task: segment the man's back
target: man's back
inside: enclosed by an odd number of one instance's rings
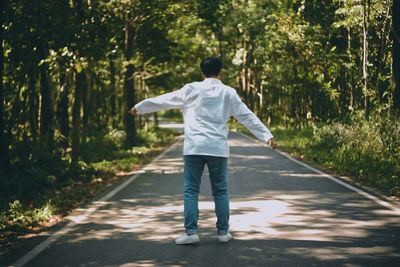
[[[183,110],[184,123],[185,127],[185,136],[184,155],[206,155],[227,157],[229,154],[229,149],[227,144],[228,128],[226,124],[229,118],[232,114],[233,102],[235,90],[223,84],[219,79],[211,78],[207,78],[202,82],[197,82],[186,85],[183,89],[185,90]]]
[[[219,79],[213,78],[206,78],[204,81],[187,84],[182,88],[176,91],[145,100],[136,105],[135,107],[139,113],[146,113],[161,110],[179,108],[183,110],[184,123],[185,127],[184,155],[205,155],[221,157],[229,157],[228,135],[229,131],[226,124],[230,116],[233,116],[246,127],[258,138],[262,141],[266,142],[273,137],[270,132],[254,114],[247,107],[241,100],[236,91],[232,88],[223,84]]]

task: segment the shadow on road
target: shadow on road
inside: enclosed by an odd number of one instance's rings
[[[400,262],[400,219],[385,208],[293,162],[274,152],[233,134],[231,141],[230,171],[229,175],[231,207],[230,226],[235,239],[225,245],[217,243],[215,228],[216,221],[207,170],[204,174],[200,200],[200,243],[192,246],[177,246],[172,241],[183,232],[183,165],[180,145],[153,165],[148,167],[145,173],[75,228],[30,262],[28,266],[378,266],[397,266]]]

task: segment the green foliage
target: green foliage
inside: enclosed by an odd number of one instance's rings
[[[51,219],[54,214],[64,214],[89,197],[97,193],[112,180],[116,172],[129,171],[141,164],[152,155],[170,142],[175,137],[175,131],[168,129],[150,127],[147,133],[144,129],[139,131],[140,146],[129,148],[124,147],[125,136],[123,131],[110,128],[107,134],[102,133],[92,136],[82,148],[82,158],[86,161],[80,161],[76,164],[68,165],[68,158],[52,158],[45,154],[35,154],[42,156],[42,160],[22,160],[18,166],[22,169],[14,169],[14,177],[4,177],[6,181],[19,182],[6,186],[2,183],[1,193],[0,230],[5,233],[14,234],[27,231]]]
[[[315,150],[324,150],[330,153],[331,166],[343,173],[353,175],[366,182],[372,185],[376,185],[385,190],[385,193],[392,194],[400,184],[400,122],[394,120],[388,117],[382,117],[377,114],[374,120],[368,121],[357,116],[348,124],[338,122],[320,128],[316,128],[314,133],[315,141]]]
[[[276,127],[272,129],[280,147],[292,153],[298,157],[315,162],[343,174],[351,176],[366,184],[379,188],[389,195],[399,195],[400,177],[400,121],[376,113],[373,120],[365,120],[363,113],[359,113],[346,122],[337,122],[308,128],[300,131],[296,129],[287,129]]]
[[[81,153],[83,161],[93,166],[97,170],[113,169],[118,170],[118,169],[127,170],[132,166],[140,162],[139,157],[147,153],[151,152],[153,148],[163,146],[169,142],[174,137],[174,131],[163,128],[150,127],[147,131],[144,129],[139,130],[137,134],[137,146],[130,148],[125,147],[125,132],[121,130],[109,128],[108,133],[90,137],[88,141],[82,145],[82,149]]]
[[[39,208],[28,207],[24,207],[18,199],[13,202],[9,203],[9,209],[0,213],[0,229],[5,230],[5,229],[9,230],[14,229],[16,230],[21,229],[27,229],[25,228],[36,226],[44,221],[49,220],[54,213],[55,209],[50,200]]]
[[[386,194],[391,195],[400,196],[400,121],[396,119],[377,113],[373,114],[374,120],[366,120],[363,113],[360,112],[350,117],[346,122],[337,122],[310,127],[300,130],[292,127],[288,128],[276,126],[270,129],[278,143],[278,148],[289,152],[294,156],[312,163],[316,163],[320,166],[331,169],[341,174],[350,176],[365,184],[378,188]],[[251,135],[246,128],[236,121],[232,120],[228,124],[231,130],[239,131]]]
[[[163,146],[164,145],[172,139],[175,133],[176,132],[172,130],[167,128],[160,128],[152,126],[147,131],[143,129],[138,132],[139,140],[141,140],[143,146],[145,144],[151,148],[152,147],[159,146]]]

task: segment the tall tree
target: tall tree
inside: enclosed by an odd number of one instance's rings
[[[363,85],[364,99],[364,103],[365,117],[368,118],[369,116],[370,109],[369,98],[369,91],[368,86],[369,86],[368,82],[369,78],[368,67],[368,42],[369,34],[368,36],[369,23],[370,5],[370,0],[364,0],[363,3],[363,13],[362,11],[363,19],[363,50],[362,48],[363,54],[362,60],[363,78]]]
[[[53,98],[51,88],[48,75],[48,63],[44,62],[40,67],[40,84],[41,100],[40,123],[40,133],[42,138],[47,141],[52,141],[54,133],[53,119],[54,115],[53,108]],[[40,53],[42,60],[46,59],[48,55],[47,53],[48,49],[43,41],[40,48]]]
[[[392,33],[393,45],[392,58],[392,77],[394,85],[393,109],[397,115],[400,115],[400,0],[393,0],[392,11],[392,26],[393,28]]]
[[[124,54],[127,64],[125,68],[124,77],[124,95],[126,102],[126,106],[129,110],[135,103],[135,97],[134,78],[133,74],[135,69],[134,64],[131,62],[133,58],[133,45],[135,30],[132,24],[132,12],[128,10],[125,15],[125,29],[124,50]],[[126,111],[125,115],[126,142],[127,146],[133,146],[136,141],[136,134],[135,121],[133,116],[130,116]]]
[[[4,170],[4,169],[8,168],[9,164],[9,154],[7,141],[5,131],[4,133],[5,128],[4,121],[4,94],[3,79],[4,57],[4,28],[6,14],[5,12],[7,5],[8,1],[2,0],[4,1],[0,1],[0,151],[1,157],[0,164],[0,168]]]
[[[67,80],[67,75],[65,71],[61,69],[60,76],[60,96],[58,106],[58,121],[60,125],[60,132],[64,137],[64,138],[68,140],[70,127],[69,126],[69,115],[68,111],[69,101],[68,97],[69,93],[69,86]]]
[[[72,156],[71,154],[72,163],[78,162],[80,154],[81,130],[81,111],[82,101],[84,90],[85,85],[86,87],[86,80],[84,71],[79,69],[80,70],[74,69],[74,81],[75,87],[74,98],[74,102],[72,112]]]
[[[206,26],[210,28],[213,34],[217,37],[219,49],[219,56],[222,60],[224,59],[223,38],[223,31],[222,27],[223,25],[222,20],[225,12],[221,12],[221,6],[228,1],[224,0],[196,0],[197,4],[197,11],[199,18],[203,19]],[[210,41],[212,40],[207,40]]]
[[[77,62],[74,71],[74,83],[75,87],[74,96],[74,101],[72,113],[72,153],[71,157],[72,163],[78,162],[80,154],[81,134],[81,110],[83,94],[84,93],[86,84],[85,80],[85,73],[81,62]],[[76,33],[75,37],[76,47],[75,49],[77,54],[80,55],[80,51],[82,43],[82,38],[84,38],[83,28],[83,24],[85,19],[83,9],[83,5],[82,0],[73,0],[74,7],[74,11],[76,27]]]

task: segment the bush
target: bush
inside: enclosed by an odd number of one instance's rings
[[[46,220],[50,219],[54,212],[54,207],[51,203],[51,201],[49,201],[40,207],[38,208],[28,207],[24,207],[22,203],[18,200],[9,203],[9,210],[3,211],[0,215],[0,229],[24,229],[30,227],[35,226]]]
[[[355,176],[369,184],[378,186],[389,194],[395,193],[398,189],[400,185],[400,122],[390,117],[383,117],[376,115],[374,120],[366,120],[360,115],[354,117],[350,123],[346,124],[338,122],[318,128],[314,129],[314,150],[326,150],[334,168],[343,173]]]

